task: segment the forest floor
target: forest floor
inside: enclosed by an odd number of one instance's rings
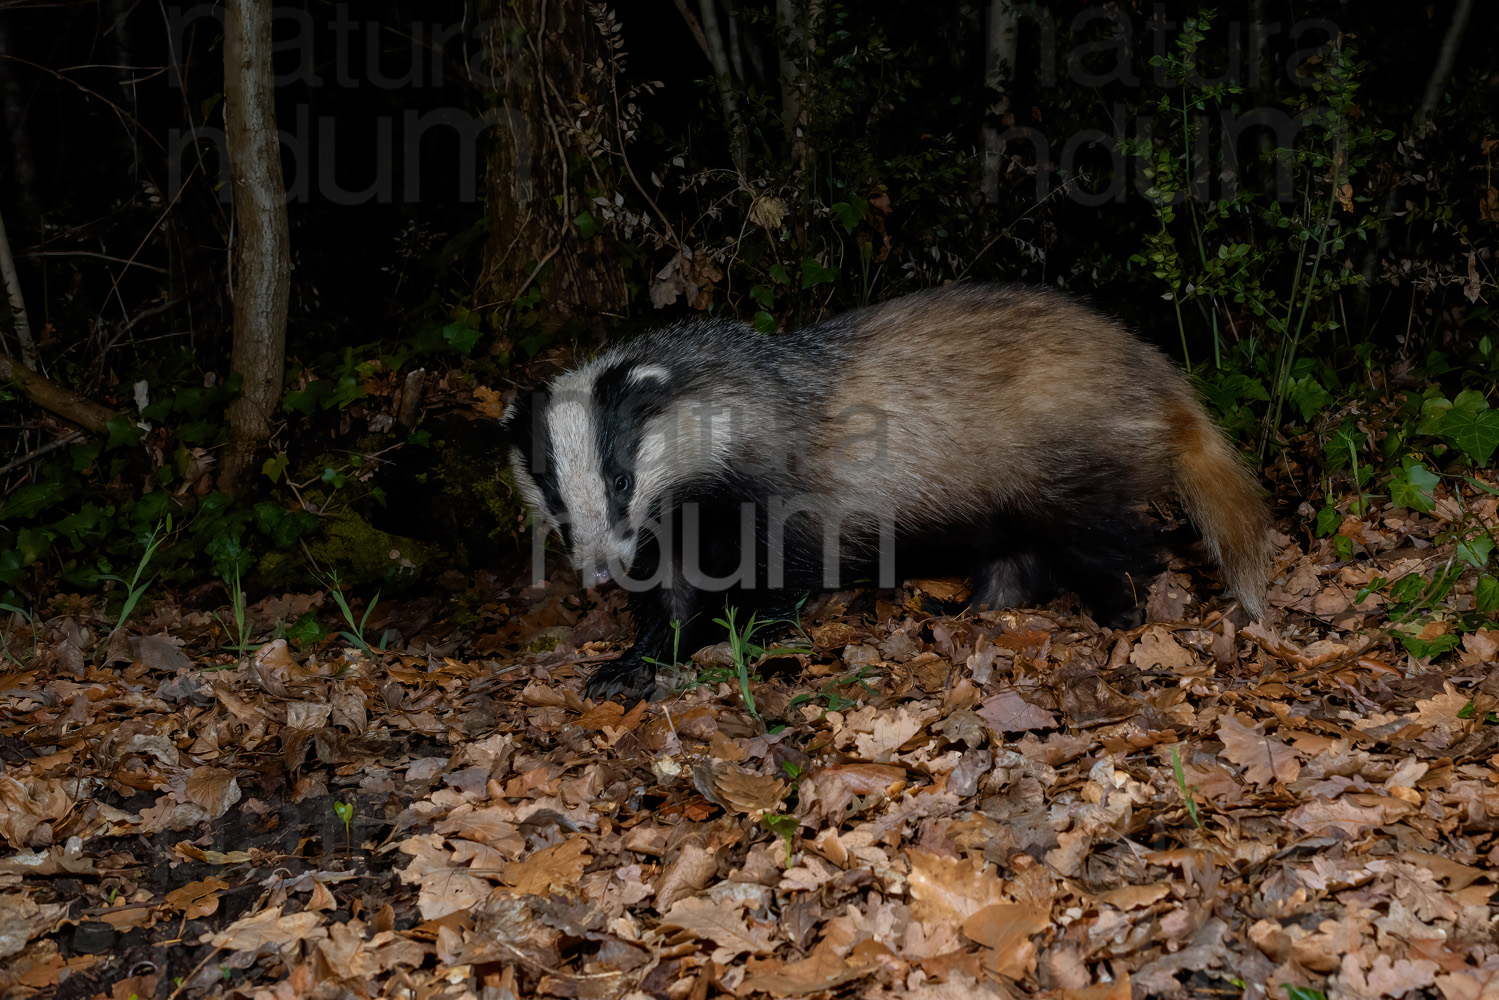
[[[1375,503],[1328,538],[1280,536],[1268,619],[1236,628],[1200,564],[1182,560],[1150,586],[1149,625],[1125,633],[1101,628],[1060,602],[1045,609],[947,617],[921,611],[955,585],[835,595],[804,621],[803,651],[747,658],[745,684],[727,644],[700,655],[694,683],[660,701],[623,706],[580,701],[585,672],[616,653],[625,628],[617,599],[595,602],[555,581],[533,588],[483,576],[445,594],[378,602],[365,632],[399,631],[398,652],[370,651],[307,624],[348,629],[329,595],[283,595],[248,608],[249,649],[227,650],[234,618],[158,599],[117,632],[99,597],[58,597],[29,623],[11,617],[0,677],[0,995],[11,997],[653,997],[1129,998],[1162,997],[1499,998],[1499,630],[1474,623],[1474,570],[1459,573],[1453,519],[1496,527],[1495,495],[1445,480],[1428,515]]]

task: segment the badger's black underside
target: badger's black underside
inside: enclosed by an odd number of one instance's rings
[[[967,574],[973,584],[975,609],[1034,605],[1066,590],[1077,594],[1096,620],[1112,625],[1137,624],[1148,580],[1160,570],[1165,539],[1135,484],[1121,469],[1054,485],[1048,495],[979,514],[896,528],[882,552],[878,537],[844,535],[837,549],[841,560],[832,581],[824,573],[824,539],[818,524],[796,516],[780,527],[771,524],[764,492],[742,490],[681,500],[660,520],[662,530],[643,537],[627,586],[637,631],[635,644],[618,660],[602,665],[589,679],[586,693],[595,698],[640,697],[654,689],[654,661],[669,662],[725,638],[723,627],[715,623],[727,607],[736,607],[741,625],[754,613],[762,620],[790,617],[804,598],[828,586],[876,586],[920,576]],[[672,581],[641,589],[639,581]]]

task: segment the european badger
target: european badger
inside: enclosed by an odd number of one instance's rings
[[[654,687],[654,667],[644,659],[671,656],[677,620],[683,655],[721,637],[713,621],[727,605],[781,616],[813,589],[875,577],[889,587],[899,572],[961,571],[971,574],[974,606],[1012,607],[1043,598],[1062,585],[1076,592],[1100,620],[1136,619],[1143,582],[1158,568],[1159,536],[1145,506],[1159,494],[1178,495],[1243,608],[1262,615],[1269,562],[1269,515],[1256,480],[1205,412],[1185,378],[1160,352],[1085,306],[1047,290],[961,284],[855,310],[792,334],[770,337],[734,320],[676,324],[617,346],[519,399],[504,418],[515,479],[543,534],[556,529],[585,585],[624,584],[638,632],[633,648],[589,677],[591,697],[637,696]]]

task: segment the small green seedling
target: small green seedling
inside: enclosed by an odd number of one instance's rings
[[[372,647],[365,637],[365,627],[378,602],[379,596],[378,591],[370,601],[362,617],[356,622],[352,609],[344,596],[338,574],[335,572],[330,574],[330,579],[324,583],[329,589],[350,629],[338,632],[369,658],[373,661],[377,650],[383,652],[390,636],[389,629],[382,635],[377,645]]]
[[[1171,747],[1171,757],[1175,779],[1185,802],[1190,817],[1199,831],[1204,830],[1204,826],[1200,818],[1193,793],[1194,789],[1186,783],[1184,772],[1176,745]]]
[[[354,814],[354,804],[336,801],[333,805],[336,816],[344,823],[346,834],[346,851],[351,851],[351,825]]]
[[[126,588],[126,596],[115,629],[122,628],[130,616],[139,601],[154,580],[154,576],[141,581],[152,558],[171,533],[173,526],[171,515],[167,515],[163,522],[158,522],[146,538],[143,553],[129,581],[119,576],[111,574],[101,575],[99,579],[108,579],[124,584]]]

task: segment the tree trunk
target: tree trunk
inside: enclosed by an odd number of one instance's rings
[[[806,158],[806,137],[802,129],[805,119],[803,99],[804,72],[807,67],[808,54],[807,47],[808,32],[807,17],[798,14],[796,0],[777,0],[776,10],[783,32],[778,50],[782,113],[788,151],[793,169],[799,169],[804,166]]]
[[[488,148],[486,168],[486,212],[490,223],[478,293],[481,303],[498,310],[502,323],[510,327],[516,300],[532,289],[540,290],[541,329],[555,330],[585,318],[594,325],[594,337],[602,336],[601,314],[619,314],[629,304],[624,272],[608,233],[585,240],[575,221],[586,211],[599,212],[571,175],[570,166],[588,158],[574,129],[581,94],[589,111],[584,127],[597,131],[617,150],[619,143],[613,124],[613,95],[607,75],[611,55],[582,0],[480,0],[479,22],[488,26],[484,36],[485,62],[498,107]],[[506,329],[494,347],[495,354],[511,348],[515,334]],[[602,80],[593,71],[598,60],[604,63]]]
[[[985,203],[991,205],[999,203],[1001,169],[1003,153],[1002,132],[995,122],[1009,113],[1018,41],[1018,15],[1011,0],[990,0],[985,52],[985,87],[997,94],[994,105],[989,109],[983,128],[983,147],[981,193]]]
[[[33,369],[40,367],[18,274],[11,251],[8,237],[2,218],[0,218],[0,276],[3,280],[10,311],[10,324],[18,345],[20,356],[25,365]],[[0,336],[0,353],[3,353],[5,338]]]
[[[276,116],[271,51],[271,0],[226,0],[224,33],[226,137],[232,187],[235,237],[231,251],[231,276],[233,295],[233,336],[231,375],[241,379],[239,394],[229,406],[230,440],[223,459],[218,484],[222,491],[234,493],[257,450],[269,440],[282,392],[289,285],[289,236]]]

